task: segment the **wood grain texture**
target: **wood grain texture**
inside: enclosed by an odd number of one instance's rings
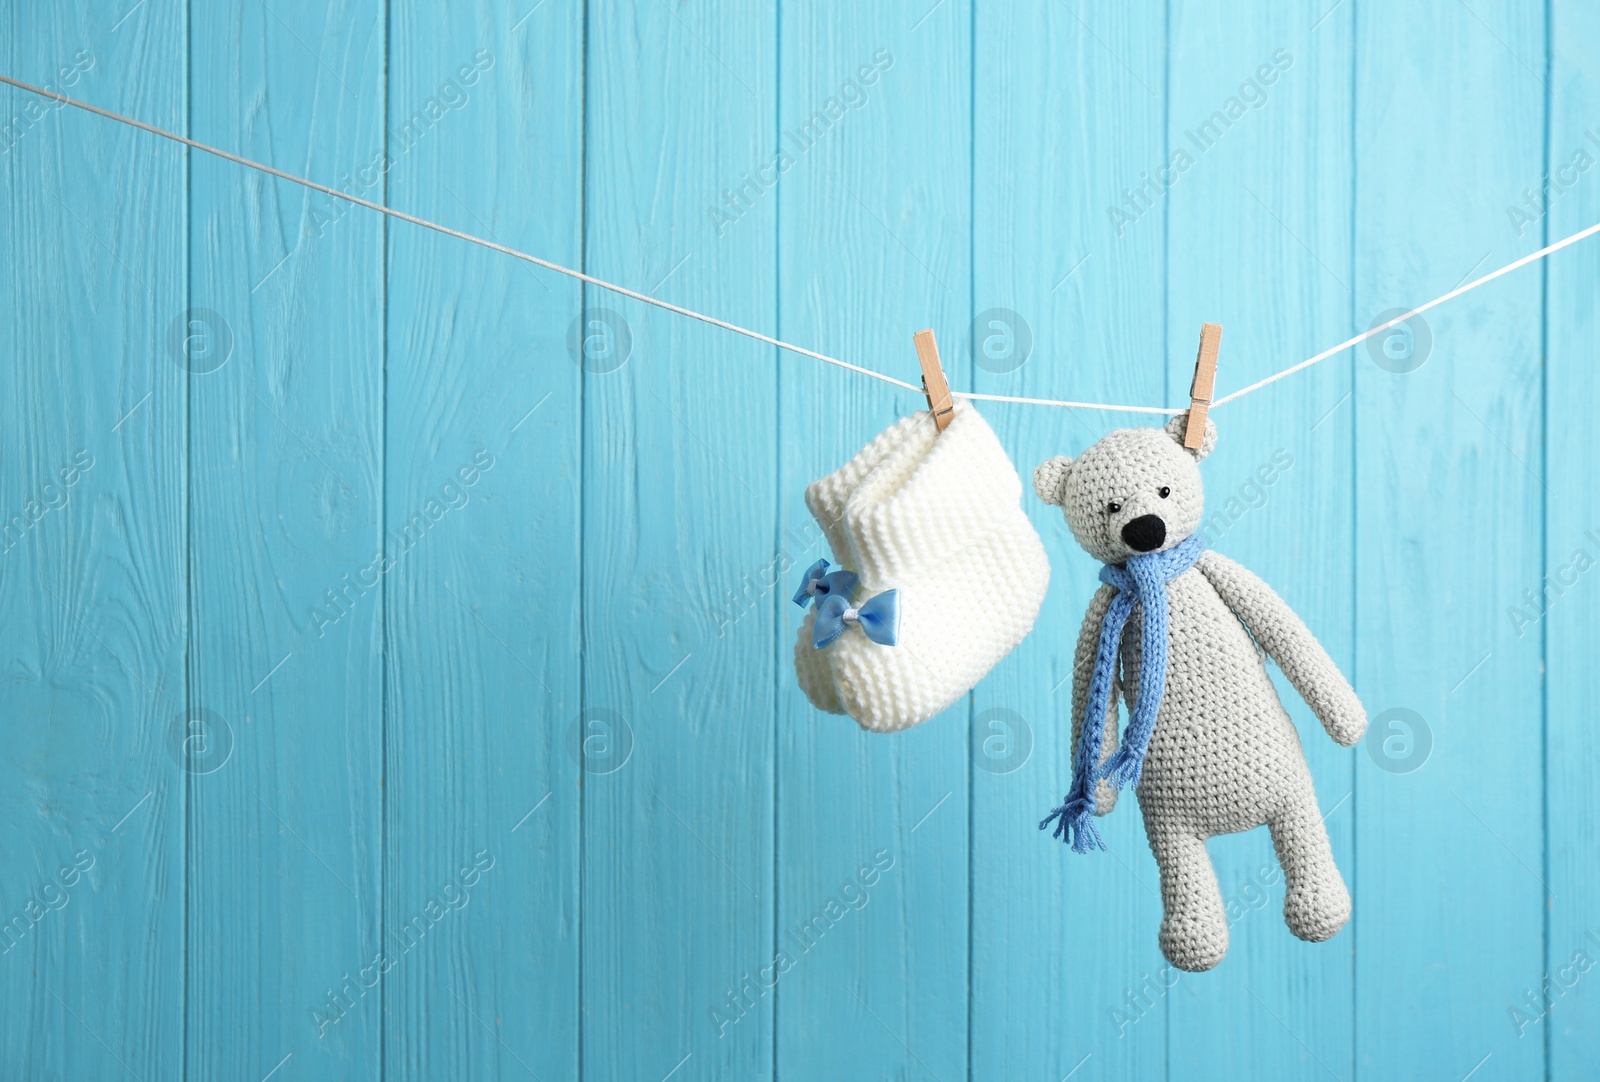
[[[968,944],[966,727],[970,707],[964,700],[931,721],[894,736],[866,733],[847,717],[820,714],[794,692],[792,650],[802,613],[789,599],[798,570],[786,574],[764,611],[781,611],[778,782],[778,943],[795,961],[778,983],[778,1074],[783,1077],[960,1077],[966,1070]],[[931,3],[785,5],[781,29],[780,142],[796,159],[778,188],[782,336],[916,382],[920,371],[912,334],[933,328],[950,381],[970,387],[970,367],[960,356],[970,288],[970,6],[951,0],[918,25]],[[803,503],[803,486],[838,467],[899,415],[925,406],[927,400],[784,357],[780,543],[798,569],[828,551]],[[845,888],[879,855],[882,872],[859,909],[848,908]],[[830,902],[839,917],[822,936],[795,935],[817,913],[828,919]]]
[[[923,399],[379,216],[0,88],[0,719],[10,748],[0,769],[0,1076],[7,1078],[481,1079],[1588,1078],[1600,1053],[1599,950],[1594,645],[1600,633],[1600,523],[1592,509],[1596,240],[1426,314],[1427,343],[1396,333],[1214,412],[1221,440],[1206,464],[1208,542],[1273,583],[1350,674],[1375,723],[1356,750],[1336,748],[1286,686],[1356,915],[1330,944],[1294,940],[1265,830],[1210,845],[1233,920],[1230,956],[1214,973],[1176,976],[1159,957],[1157,876],[1132,797],[1102,824],[1111,853],[1081,858],[1034,828],[1070,782],[1070,654],[1096,572],[1054,510],[1024,496],[1054,569],[1036,631],[958,706],[908,732],[882,737],[809,707],[793,678],[794,577],[826,550],[801,493]],[[1567,0],[1542,3],[1006,5],[980,0],[713,6],[670,0],[480,0],[447,6],[383,0],[0,4],[0,70],[915,383],[914,331],[932,326],[955,389],[1158,404],[1185,402],[1200,321],[1223,323],[1219,396],[1600,218],[1600,16]],[[1019,471],[1147,418],[983,404]]]
[[[320,1078],[373,1077],[379,1071],[381,992],[363,972],[377,941],[382,868],[382,597],[360,583],[360,572],[380,546],[384,368],[382,227],[374,215],[350,213],[323,229],[324,203],[303,189],[200,155],[191,162],[191,308],[209,310],[202,334],[232,337],[232,353],[198,365],[191,378],[190,567],[193,617],[190,707],[213,712],[210,728],[232,729],[233,755],[222,763],[201,759],[190,774],[186,1070],[194,1077],[261,1077],[292,1056],[294,1074]],[[358,166],[384,136],[382,6],[311,1],[196,9],[191,38],[193,137],[331,179]]]
[[[1426,314],[1432,349],[1413,371],[1421,350],[1395,343],[1388,368],[1366,350],[1355,359],[1357,680],[1375,724],[1367,740],[1389,741],[1391,769],[1380,769],[1370,754],[1357,759],[1356,889],[1361,900],[1355,930],[1356,971],[1357,1068],[1387,1077],[1469,1073],[1487,1054],[1490,1077],[1537,1077],[1543,1069],[1543,1048],[1533,1040],[1507,1041],[1506,1000],[1543,967],[1545,886],[1542,867],[1540,642],[1508,631],[1504,606],[1540,577],[1542,483],[1536,472],[1541,441],[1540,281],[1531,275],[1505,280],[1462,303]],[[1444,2],[1406,9],[1356,8],[1355,320],[1365,327],[1382,311],[1446,292],[1478,265],[1494,267],[1538,246],[1536,236],[1508,237],[1505,204],[1543,171],[1541,73],[1527,65],[1544,50],[1543,11],[1532,4],[1504,11]],[[1398,772],[1408,733],[1382,721],[1395,708],[1415,712],[1412,739],[1431,732],[1431,755],[1419,768]],[[1425,1005],[1425,1017],[1397,1007],[1401,1001]]]
[[[1600,693],[1600,673],[1594,663],[1594,644],[1600,641],[1600,590],[1592,573],[1600,559],[1600,515],[1591,496],[1600,459],[1592,433],[1594,406],[1600,398],[1596,364],[1594,301],[1600,253],[1580,246],[1549,266],[1547,277],[1545,406],[1546,426],[1543,464],[1529,464],[1545,473],[1549,488],[1544,491],[1545,558],[1540,583],[1529,583],[1536,605],[1524,596],[1506,600],[1500,626],[1527,639],[1542,639],[1546,661],[1546,752],[1544,802],[1548,835],[1546,864],[1550,901],[1544,965],[1506,990],[1506,1040],[1546,1043],[1548,1078],[1581,1079],[1600,1062],[1600,984],[1592,967],[1600,958],[1600,877],[1596,876],[1595,855],[1600,849],[1600,809],[1595,796],[1595,779],[1600,776],[1600,737],[1591,721]],[[1600,163],[1600,125],[1591,104],[1600,99],[1600,60],[1582,44],[1600,34],[1600,13],[1590,5],[1559,3],[1552,8],[1547,166],[1555,186],[1544,222],[1526,227],[1527,237],[1549,242],[1600,220],[1600,177],[1581,167],[1586,157]]]
[[[5,312],[0,424],[0,718],[8,749],[0,775],[0,993],[9,1011],[0,1032],[0,1072],[11,1078],[171,1078],[182,1071],[184,1011],[185,778],[170,753],[170,722],[183,710],[187,613],[185,493],[186,379],[166,348],[170,322],[185,306],[185,172],[182,156],[134,131],[114,129],[7,88],[0,99],[0,179],[7,211],[0,237],[0,292]],[[186,121],[183,11],[167,6],[113,32],[115,16],[74,6],[0,5],[0,60],[8,73],[181,128]]]
[[[384,951],[393,963],[385,984],[384,1065],[387,1078],[573,1078],[579,1070],[578,766],[568,740],[579,710],[580,408],[581,370],[567,350],[567,329],[580,311],[578,283],[403,224],[390,231],[385,526],[387,624]],[[582,10],[549,3],[521,22],[497,4],[399,7],[392,12],[388,195],[393,206],[571,264],[581,260]],[[479,147],[505,147],[495,169],[483,169]]]
[[[1072,654],[1099,568],[1075,543],[1059,511],[1032,495],[1031,469],[1055,454],[1076,455],[1112,426],[1149,423],[1145,418],[995,405],[984,410],[1025,481],[1023,503],[1044,541],[1052,567],[1051,585],[1033,633],[973,693],[972,762],[972,1077],[995,1078],[1150,1077],[1163,1073],[1166,1060],[1166,1009],[1154,984],[1162,962],[1156,942],[1161,910],[1156,871],[1131,797],[1098,823],[1110,852],[1083,857],[1036,827],[1071,787]],[[1077,16],[1067,8],[983,5],[977,8],[975,77],[974,316],[965,344],[966,372],[983,392],[1154,404],[1166,402],[1163,355],[1164,208],[1118,232],[1106,207],[1164,157],[1164,9],[1158,3]]]
[[[1224,324],[1218,392],[1246,385],[1351,334],[1350,125],[1349,11],[1341,9],[1317,26],[1330,4],[1262,4],[1247,16],[1197,3],[1173,6],[1172,35],[1185,46],[1173,54],[1169,148],[1195,158],[1169,191],[1167,347],[1170,396],[1181,403],[1193,372],[1192,347],[1202,319]],[[1353,571],[1350,361],[1347,356],[1215,412],[1217,448],[1201,465],[1207,489],[1206,544],[1262,575],[1303,619],[1347,674],[1352,672]],[[1248,1076],[1311,1080],[1350,1076],[1353,1065],[1354,924],[1326,944],[1308,945],[1293,937],[1283,920],[1284,884],[1266,827],[1214,839],[1208,845],[1232,922],[1227,962],[1210,973],[1188,976],[1168,996],[1172,1064],[1230,1062]],[[1273,665],[1279,693],[1298,730],[1342,875],[1355,884],[1353,771],[1360,751],[1339,747]],[[1362,903],[1351,922],[1375,914]]]
[[[589,290],[585,298],[585,337],[592,340],[584,382],[583,710],[598,722],[583,787],[583,1069],[588,1077],[617,1078],[762,1077],[772,1065],[770,1000],[752,1004],[752,1016],[723,1030],[711,1020],[727,989],[772,960],[773,882],[772,765],[774,698],[781,687],[770,616],[749,615],[724,634],[712,610],[721,590],[767,558],[775,523],[776,371],[771,350],[673,315]],[[713,8],[605,2],[589,5],[585,265],[593,274],[754,328],[775,328],[772,201],[721,237],[707,210],[768,152],[773,140],[774,28],[770,6],[755,3]],[[614,763],[616,739],[631,739],[631,760]],[[623,334],[631,335],[631,355],[618,352]]]

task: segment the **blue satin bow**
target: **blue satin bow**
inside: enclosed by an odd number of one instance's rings
[[[848,599],[856,588],[858,577],[855,573],[843,570],[828,573],[827,569],[830,565],[828,559],[820,559],[807,569],[800,585],[793,597],[793,602],[803,608],[813,599],[820,601],[835,594]]]
[[[818,605],[814,626],[813,647],[819,649],[826,647],[843,633],[847,623],[857,623],[868,639],[880,645],[891,647],[897,645],[900,615],[898,605],[898,590],[892,589],[876,595],[857,608],[851,608],[847,594],[832,593],[822,599]]]

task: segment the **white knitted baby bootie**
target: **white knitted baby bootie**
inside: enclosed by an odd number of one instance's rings
[[[825,568],[813,568],[795,600],[811,605],[796,642],[796,676],[811,702],[823,711],[848,714],[866,729],[883,732],[903,729],[932,717],[962,697],[1031,630],[1048,584],[1049,568],[1043,545],[1020,506],[1021,485],[1014,467],[984,420],[968,402],[959,401],[947,430],[937,433],[929,412],[920,411],[895,423],[839,470],[807,487],[806,504],[827,535],[836,563],[859,580],[831,576],[832,596],[822,578]]]

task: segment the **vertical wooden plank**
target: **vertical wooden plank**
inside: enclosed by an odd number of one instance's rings
[[[204,724],[233,738],[230,759],[199,762],[191,775],[188,1072],[194,1078],[260,1077],[292,1058],[296,1078],[376,1077],[381,1004],[369,964],[379,939],[382,597],[361,576],[381,544],[383,308],[381,222],[371,213],[336,210],[328,199],[205,156],[192,161],[191,302],[216,346],[196,363],[192,377],[191,559],[194,635],[190,707],[211,712]],[[384,143],[383,8],[379,2],[274,1],[228,7],[196,6],[192,39],[194,137],[346,185]]]
[[[1173,401],[1186,401],[1201,321],[1224,324],[1217,395],[1262,378],[1349,336],[1353,284],[1350,245],[1350,4],[1330,12],[1332,3],[1260,4],[1219,11],[1203,3],[1172,6],[1169,152],[1188,156],[1169,191],[1167,355]],[[1218,446],[1202,465],[1207,490],[1206,543],[1261,575],[1303,619],[1349,677],[1354,678],[1350,360],[1347,355],[1214,410]],[[1231,920],[1229,955],[1213,972],[1183,976],[1169,993],[1172,1063],[1227,1063],[1231,1071],[1252,1077],[1319,1079],[1350,1077],[1353,1051],[1353,927],[1315,946],[1296,939],[1283,921],[1284,882],[1267,827],[1214,839],[1208,845]],[[1339,868],[1355,895],[1356,919],[1387,919],[1358,889],[1353,843],[1355,757],[1362,752],[1338,746],[1273,664],[1279,694],[1299,733]]]
[[[1375,723],[1357,760],[1356,995],[1359,1070],[1378,1077],[1463,1076],[1493,1054],[1485,1073],[1495,1077],[1542,1077],[1542,1044],[1510,1037],[1504,997],[1542,970],[1545,920],[1541,812],[1541,642],[1510,629],[1505,608],[1540,580],[1542,559],[1540,277],[1536,271],[1517,275],[1425,315],[1422,327],[1357,350],[1355,373],[1357,681]],[[1385,309],[1404,309],[1538,246],[1537,234],[1510,235],[1506,201],[1543,174],[1545,28],[1541,6],[1491,7],[1440,2],[1406,7],[1359,5],[1356,10],[1355,324],[1366,327]],[[1406,1000],[1427,1005],[1426,1021],[1394,1008],[1395,987],[1403,981]]]
[[[1594,704],[1600,697],[1600,675],[1594,664],[1594,644],[1600,640],[1600,594],[1591,571],[1600,559],[1600,519],[1589,496],[1599,461],[1589,419],[1600,394],[1596,369],[1594,295],[1600,261],[1600,246],[1590,240],[1554,256],[1548,266],[1547,315],[1545,558],[1542,579],[1523,588],[1534,593],[1507,599],[1504,621],[1525,639],[1543,637],[1547,662],[1547,813],[1550,910],[1545,966],[1507,990],[1506,1018],[1520,1042],[1548,1041],[1550,1079],[1581,1079],[1600,1059],[1600,981],[1590,969],[1600,957],[1600,883],[1594,857],[1600,846],[1600,812],[1595,799],[1595,778],[1600,776],[1600,739],[1592,722]],[[1559,3],[1552,6],[1547,196],[1541,180],[1528,186],[1537,197],[1531,207],[1520,190],[1506,197],[1518,215],[1508,214],[1503,234],[1553,242],[1600,220],[1600,128],[1591,105],[1600,98],[1600,60],[1589,45],[1600,31],[1600,10],[1585,4]],[[1543,222],[1535,218],[1543,206],[1549,207]]]
[[[780,563],[788,568],[760,611],[781,611],[777,945],[794,963],[777,981],[778,1073],[784,1077],[961,1077],[967,1071],[968,842],[967,703],[893,736],[865,733],[851,719],[814,710],[797,686],[792,657],[802,611],[789,601],[797,571],[828,550],[803,502],[804,486],[837,468],[898,417],[927,406],[923,399],[809,361],[785,357],[783,363]],[[961,348],[970,301],[971,9],[967,2],[783,6],[778,147],[791,161],[778,186],[782,336],[915,382],[920,373],[912,333],[934,328],[951,382],[970,386]],[[825,934],[800,930],[819,915],[829,927]]]
[[[1155,423],[1151,417],[982,404],[1024,479],[1024,503],[1049,551],[1053,579],[1035,630],[975,692],[972,731],[972,1077],[1027,1078],[1160,1077],[1166,1066],[1166,1010],[1149,982],[1159,977],[1157,878],[1133,799],[1099,822],[1110,852],[1082,857],[1036,828],[1070,786],[1071,667],[1079,627],[1099,568],[1075,543],[1058,509],[1041,504],[1032,492],[1031,469],[1054,454],[1076,454],[1113,427]],[[1162,352],[1165,205],[1155,204],[1136,221],[1118,221],[1124,191],[1164,161],[1165,8],[1146,3],[1113,12],[986,4],[977,6],[975,53],[974,317],[962,354],[979,391],[1157,405],[1167,403]]]
[[[772,728],[775,648],[771,618],[753,614],[724,630],[713,610],[727,588],[769,559],[775,515],[776,366],[770,349],[653,308],[589,289],[580,333],[585,365],[582,589],[584,599],[582,960],[583,1072],[590,1078],[760,1078],[771,1067],[770,999],[752,1006],[752,1016],[723,1029],[712,1018],[726,991],[773,962]],[[718,224],[713,210],[773,155],[774,22],[770,5],[749,3],[717,8],[606,2],[588,7],[586,263],[590,273],[753,328],[774,329],[773,194],[751,181],[753,208],[728,229]]]
[[[169,751],[169,721],[183,709],[187,586],[184,565],[186,378],[166,348],[169,322],[185,308],[185,159],[169,144],[6,87],[0,90],[0,185],[6,205],[0,236],[0,300],[6,312],[0,358],[0,617],[6,632],[0,675],[0,720],[8,750],[0,767],[0,864],[7,872],[0,896],[0,994],[8,1008],[0,1049],[7,1076],[19,1078],[171,1078],[182,1070],[184,779]],[[0,9],[0,65],[12,76],[180,131],[185,126],[185,17],[181,6],[164,5],[118,23],[121,12],[11,3]]]
[[[387,1078],[578,1078],[578,767],[567,742],[578,712],[581,370],[567,350],[567,330],[579,313],[579,283],[402,223],[390,230],[385,525],[387,639],[386,880],[381,950],[386,958],[384,1065]],[[390,203],[402,209],[575,267],[581,261],[582,4],[405,6],[392,11],[387,180]]]

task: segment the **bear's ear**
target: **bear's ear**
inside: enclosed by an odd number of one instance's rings
[[[1201,446],[1197,451],[1185,448],[1198,462],[1208,456],[1214,448],[1218,436],[1215,424],[1208,415],[1205,424],[1205,428]],[[1188,419],[1188,410],[1176,415],[1164,426],[1164,429],[1181,447]]]
[[[1048,504],[1060,506],[1064,504],[1064,487],[1073,460],[1069,456],[1058,455],[1036,467],[1033,476],[1035,492],[1042,501]]]

